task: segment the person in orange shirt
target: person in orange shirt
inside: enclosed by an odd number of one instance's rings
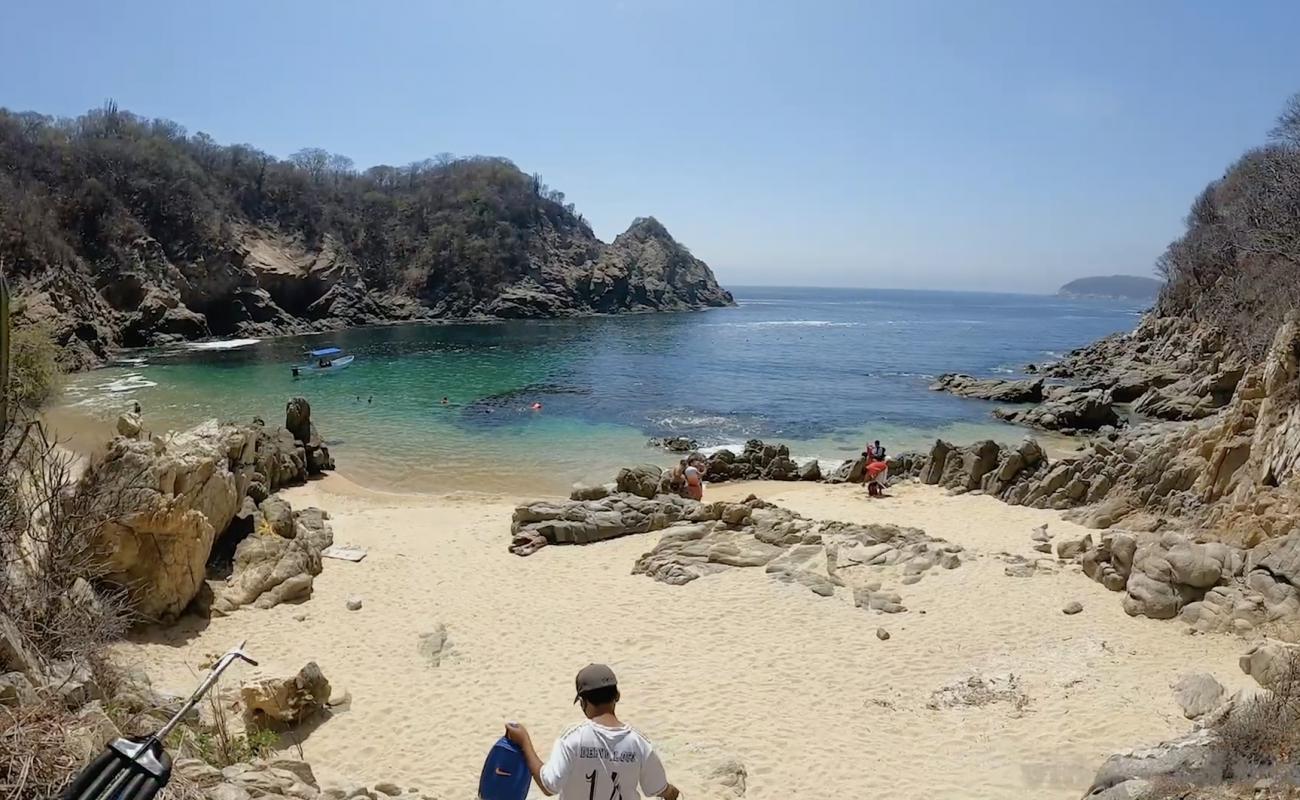
[[[882,459],[877,459],[869,455],[867,464],[865,468],[864,479],[867,485],[869,497],[885,497],[884,488],[888,475],[888,463]]]

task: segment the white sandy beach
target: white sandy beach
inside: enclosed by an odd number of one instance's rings
[[[711,487],[707,499],[738,499],[752,491],[810,517],[907,524],[962,545],[978,557],[955,570],[933,570],[919,584],[899,587],[909,612],[891,615],[855,608],[847,591],[829,599],[771,579],[760,569],[735,569],[676,588],[630,574],[634,560],[658,539],[651,533],[584,547],[550,547],[527,559],[507,552],[512,498],[475,495],[403,496],[372,493],[333,477],[287,493],[296,508],[316,504],[332,513],[336,542],[365,546],[370,556],[356,564],[328,559],[309,602],[266,610],[245,609],[189,635],[175,628],[165,642],[124,647],[166,689],[188,692],[205,657],[245,638],[267,673],[288,674],[315,659],[331,682],[351,692],[351,707],[313,727],[301,746],[323,780],[393,781],[437,798],[472,798],[484,755],[508,718],[522,720],[543,748],[581,715],[572,704],[574,672],[589,661],[608,661],[619,675],[624,697],[620,714],[654,740],[685,797],[719,797],[708,773],[721,761],[736,757],[748,768],[748,798],[1078,798],[1107,754],[1188,729],[1169,688],[1184,672],[1211,671],[1232,691],[1247,684],[1235,662],[1245,643],[1229,637],[1189,635],[1184,625],[1125,616],[1117,597],[1072,568],[1028,578],[1007,577],[997,551],[1032,555],[1030,531],[1045,521],[1057,532],[1083,532],[1053,512],[1013,507],[983,496],[950,497],[931,487],[900,485],[883,501],[869,502],[860,487],[769,483]],[[978,707],[928,708],[933,692],[973,675],[1015,675],[1030,701],[1022,711],[1005,702]],[[435,668],[417,653],[418,636],[441,623],[448,629],[449,652]],[[1083,602],[1083,613],[1065,617],[1060,608],[1071,599]],[[365,597],[361,611],[345,610],[349,595]],[[888,642],[876,638],[878,625],[892,633]]]

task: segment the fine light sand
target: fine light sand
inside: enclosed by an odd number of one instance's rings
[[[1228,637],[1189,635],[1181,624],[1127,617],[1115,596],[1071,568],[1030,578],[1006,577],[997,551],[1031,555],[1031,528],[1046,521],[1057,534],[1083,532],[1051,512],[1012,507],[982,496],[950,497],[930,487],[900,485],[887,500],[868,501],[860,487],[765,483],[711,487],[707,499],[740,498],[751,491],[812,517],[908,524],[965,546],[977,558],[952,571],[933,569],[919,584],[898,587],[909,612],[889,616],[856,608],[845,590],[832,599],[769,579],[761,569],[735,569],[676,588],[629,574],[634,560],[657,541],[654,533],[583,547],[550,547],[527,559],[507,553],[511,498],[472,495],[406,496],[378,494],[332,478],[289,493],[295,507],[316,504],[332,513],[336,541],[368,547],[369,556],[358,565],[328,559],[309,602],[217,619],[200,631],[178,627],[125,649],[163,688],[188,691],[206,654],[220,652],[243,637],[268,673],[289,674],[314,659],[333,683],[351,692],[351,706],[310,729],[301,747],[324,781],[393,782],[445,799],[472,798],[483,757],[507,718],[524,721],[546,753],[556,734],[581,717],[572,703],[572,675],[588,661],[608,661],[620,676],[624,699],[619,712],[657,743],[673,779],[689,798],[721,796],[708,777],[713,766],[732,756],[748,768],[748,798],[1078,798],[1107,753],[1188,730],[1169,687],[1186,672],[1209,671],[1234,690],[1247,684],[1235,663],[1244,643]],[[931,709],[933,692],[970,676],[1016,675],[1030,703]],[[435,668],[417,653],[418,636],[441,623],[448,629],[449,651]],[[1083,603],[1083,613],[1066,617],[1059,609],[1071,599]],[[363,595],[362,610],[346,611],[345,599]],[[887,642],[876,638],[878,625],[893,634]]]

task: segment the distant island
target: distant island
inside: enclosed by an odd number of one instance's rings
[[[1058,290],[1058,296],[1069,297],[1084,297],[1152,301],[1159,295],[1163,282],[1152,278],[1127,275],[1111,275],[1080,278],[1069,282]]]

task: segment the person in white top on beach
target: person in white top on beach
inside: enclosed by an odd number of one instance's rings
[[[506,723],[506,736],[521,748],[535,782],[546,796],[559,795],[561,800],[639,800],[644,796],[675,800],[681,797],[679,790],[668,782],[663,764],[650,742],[636,730],[623,724],[615,715],[615,707],[620,698],[616,677],[607,665],[593,664],[581,669],[575,681],[577,697],[587,721],[566,731],[556,742],[549,759],[543,764],[527,730],[519,723]]]

